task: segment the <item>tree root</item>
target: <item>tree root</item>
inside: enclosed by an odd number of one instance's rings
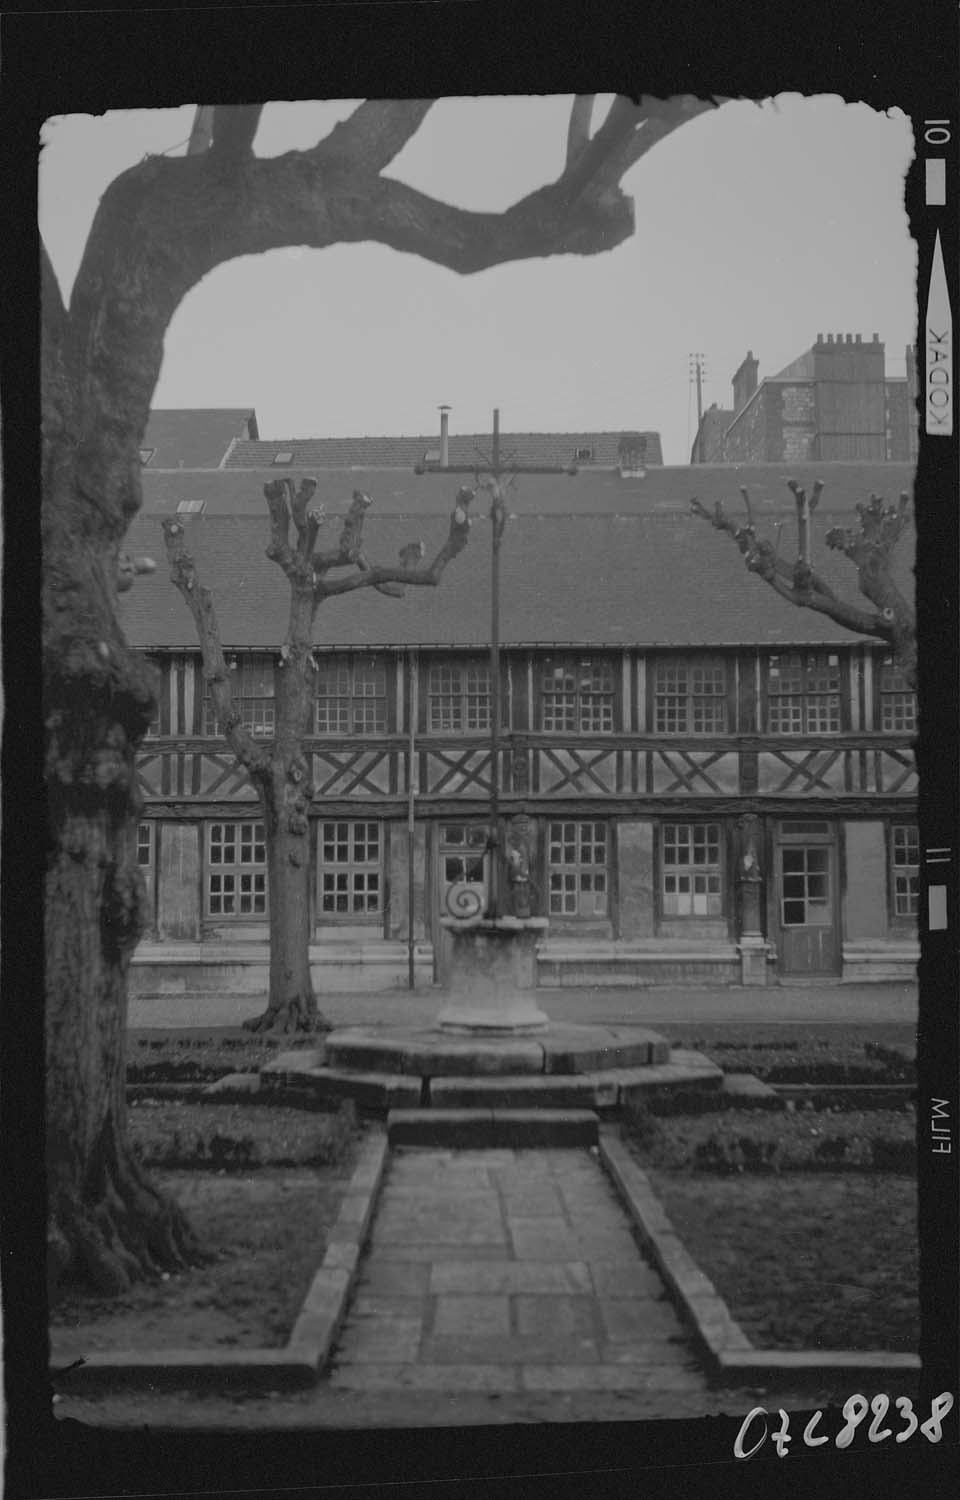
[[[88,1284],[103,1295],[114,1296],[127,1291],[134,1282],[208,1263],[214,1258],[214,1252],[200,1241],[177,1203],[154,1185],[133,1158],[125,1155],[106,1169],[94,1204],[63,1193],[47,1224],[48,1290],[52,1297],[59,1282],[67,1275],[76,1282]]]
[[[258,1034],[271,1032],[283,1034],[300,1033],[314,1034],[327,1032],[333,1029],[332,1023],[317,1009],[315,999],[298,996],[280,1005],[269,1005],[265,1012],[255,1017],[249,1018],[242,1023],[245,1030]]]

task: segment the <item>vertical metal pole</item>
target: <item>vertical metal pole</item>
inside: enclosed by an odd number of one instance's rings
[[[502,523],[501,506],[499,502],[500,453],[499,448],[499,409],[495,409],[493,415],[492,473],[496,487],[490,510],[492,547],[491,556],[491,635],[490,658],[491,692],[490,757],[490,827],[488,835],[489,869],[488,876],[487,918],[493,920],[499,917],[500,879],[499,791],[500,715],[499,572],[500,530]]]
[[[408,906],[408,986],[411,991],[415,989],[415,911],[414,888],[415,869],[414,858],[415,810],[415,742],[417,703],[416,680],[417,669],[414,653],[410,650],[407,655],[408,679],[407,701],[408,707],[408,755],[407,760],[408,782],[408,805],[407,828],[408,841],[407,862]]]

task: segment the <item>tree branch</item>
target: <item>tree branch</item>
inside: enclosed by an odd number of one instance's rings
[[[193,558],[187,549],[182,523],[167,517],[162,522],[167,557],[171,565],[171,579],[185,600],[195,623],[202,655],[204,679],[209,682],[218,721],[234,755],[252,776],[264,773],[269,766],[269,755],[266,749],[256,742],[241,720],[240,711],[235,701],[220,638],[215,609],[210,591],[202,586]]]
[[[897,507],[887,506],[873,494],[868,505],[857,505],[861,523],[859,529],[833,528],[826,535],[827,546],[841,551],[857,565],[859,589],[875,608],[875,614],[838,597],[810,564],[810,513],[817,506],[824,486],[817,480],[809,500],[795,480],[787,481],[797,505],[799,555],[793,567],[781,559],[773,545],[758,538],[746,489],[741,490],[749,516],[747,526],[738,526],[727,517],[719,501],[711,514],[696,498],[691,501],[691,511],[732,537],[744,557],[747,569],[760,575],[778,594],[792,604],[820,612],[847,629],[891,643],[911,687],[916,683],[916,613],[894,583],[889,570],[891,550],[906,525],[910,496],[902,493]]]
[[[216,106],[213,111],[211,152],[218,166],[234,166],[253,155],[253,145],[263,108],[262,104],[242,106]]]
[[[344,121],[335,126],[322,143],[328,154],[345,156],[362,165],[364,171],[379,173],[397,156],[416,133],[435,101],[428,100],[366,100]]]
[[[467,545],[470,527],[469,506],[474,496],[473,490],[462,488],[458,492],[451,516],[447,539],[427,568],[413,566],[414,547],[419,544],[409,544],[402,550],[400,567],[370,564],[365,558],[358,558],[358,571],[344,579],[329,580],[323,577],[318,579],[315,586],[315,597],[318,602],[325,598],[354,591],[366,587],[380,588],[385,585],[437,586],[448,563]]]
[[[566,151],[566,166],[568,170],[576,164],[590,140],[590,126],[596,98],[595,94],[574,96],[568,128]]]

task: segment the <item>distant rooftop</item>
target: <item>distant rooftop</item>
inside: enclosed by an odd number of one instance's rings
[[[220,466],[232,443],[237,439],[256,440],[259,435],[254,408],[214,408],[210,409],[158,409],[151,412],[141,449],[141,458],[146,468],[154,469],[214,469]]]
[[[427,435],[299,438],[236,442],[232,448],[223,467],[257,469],[279,467],[330,469],[440,467],[440,437],[436,433]],[[643,467],[663,464],[660,433],[622,430],[595,432],[526,433],[504,432],[500,434],[501,460],[526,465],[598,468],[617,468],[625,447],[640,450]],[[492,440],[490,431],[470,434],[449,433],[448,442],[448,464],[460,466],[484,462],[480,454],[490,457]]]

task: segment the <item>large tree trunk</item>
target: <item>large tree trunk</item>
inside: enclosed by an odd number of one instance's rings
[[[274,752],[268,772],[254,776],[264,807],[269,883],[270,985],[267,1011],[245,1023],[246,1028],[255,1031],[326,1031],[331,1026],[318,1010],[310,973],[309,950],[313,919],[310,891],[310,825],[308,816],[313,790],[302,746],[313,712],[315,681],[311,654],[312,590],[294,585],[291,590],[291,626],[277,678],[277,722]]]
[[[62,470],[44,496],[44,673],[48,826],[45,918],[46,940],[48,1271],[51,1288],[67,1272],[89,1281],[105,1293],[121,1290],[138,1276],[203,1258],[202,1252],[179,1208],[153,1186],[129,1153],[125,1126],[125,1048],[127,971],[143,922],[143,883],[136,860],[136,820],[139,809],[134,754],[152,711],[155,672],[123,642],[114,612],[116,547],[74,524],[83,504]]]

